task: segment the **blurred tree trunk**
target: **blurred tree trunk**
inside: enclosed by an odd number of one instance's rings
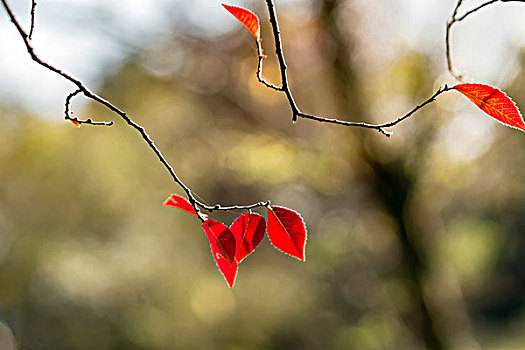
[[[358,146],[361,157],[373,171],[373,180],[369,182],[370,190],[395,221],[397,231],[401,249],[400,273],[409,280],[413,282],[414,310],[414,315],[405,321],[415,336],[420,338],[428,349],[441,349],[447,347],[447,341],[436,332],[435,321],[431,306],[425,294],[425,281],[430,273],[421,243],[417,238],[420,233],[409,230],[406,220],[407,201],[415,181],[412,175],[407,173],[402,160],[391,162],[381,161],[365,144],[367,137],[377,137],[372,130],[353,130],[355,137],[359,138]],[[322,0],[320,19],[320,29],[326,33],[330,47],[334,56],[332,73],[336,91],[340,91],[340,109],[346,119],[370,121],[367,108],[363,103],[364,99],[360,96],[362,89],[358,80],[354,66],[350,60],[352,48],[352,39],[343,34],[338,26],[338,13],[343,0]]]

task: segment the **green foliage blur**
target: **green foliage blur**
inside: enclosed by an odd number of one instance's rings
[[[458,94],[449,93],[394,129],[389,140],[375,131],[350,129],[301,120],[294,126],[284,97],[258,83],[255,77],[257,58],[251,37],[239,26],[238,30],[213,40],[178,32],[128,58],[114,72],[108,73],[100,93],[144,126],[184,182],[209,204],[247,204],[262,200],[293,208],[302,214],[309,229],[306,264],[295,261],[273,249],[267,239],[240,267],[235,285],[231,291],[216,268],[198,219],[162,204],[171,193],[182,193],[137,133],[100,106],[73,107],[80,117],[116,121],[115,127],[76,127],[64,121],[48,121],[25,112],[23,107],[1,103],[0,112],[0,315],[14,332],[21,349],[405,349],[443,348],[458,349],[525,349],[525,135],[489,120]],[[360,40],[356,28],[335,26],[333,1],[318,1],[304,27],[293,22],[293,14],[280,13],[292,88],[304,112],[374,122],[395,119],[432,94],[443,67],[421,52],[407,50],[379,67],[362,65],[351,53]],[[268,58],[263,72],[270,81],[280,82],[269,29],[265,24],[262,35]],[[525,109],[525,76],[522,69],[504,89]],[[240,212],[211,214],[229,225]]]

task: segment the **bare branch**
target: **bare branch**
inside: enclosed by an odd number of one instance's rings
[[[484,7],[492,4],[499,1],[500,0],[490,0],[468,11],[460,17],[455,18],[455,22],[459,22],[463,20],[467,17],[473,13],[477,12],[479,10]]]
[[[90,118],[83,120],[76,117],[66,117],[65,119],[70,121],[77,126],[84,124],[96,126],[111,126],[115,123],[112,121],[108,122],[100,121],[94,121]]]
[[[95,122],[90,119],[84,120],[80,120],[69,115],[71,99],[75,96],[81,93],[87,98],[92,100],[104,106],[116,114],[139,133],[143,139],[169,173],[173,179],[184,191],[187,195],[190,202],[201,221],[205,221],[206,217],[198,207],[211,211],[218,210],[249,209],[268,205],[270,202],[259,202],[251,205],[243,206],[231,206],[227,207],[218,205],[212,206],[207,205],[198,201],[189,187],[178,177],[173,168],[168,162],[154,142],[142,126],[133,121],[126,113],[105,99],[90,90],[78,79],[41,59],[36,53],[33,48],[30,41],[30,37],[25,31],[6,0],[0,0],[10,19],[16,28],[26,47],[27,52],[35,62],[47,69],[61,76],[75,85],[77,89],[66,97],[65,109],[66,119],[74,121],[80,124],[103,125],[112,125],[113,122]],[[31,23],[31,28],[35,27],[33,18]],[[37,2],[32,2],[34,8]]]
[[[447,66],[449,71],[451,75],[459,81],[462,81],[463,78],[461,74],[456,73],[455,69],[454,69],[451,57],[450,42],[450,33],[452,26],[456,21],[456,17],[459,9],[462,4],[462,0],[458,0],[458,1],[452,15],[448,21],[446,29],[446,40],[445,38],[446,46],[446,52]]]
[[[65,104],[65,120],[70,120],[74,124],[77,126],[81,126],[79,125],[85,124],[97,126],[111,126],[114,124],[113,121],[109,122],[100,122],[94,121],[90,118],[89,118],[85,120],[78,119],[77,117],[73,116],[72,117],[71,106],[71,99],[78,94],[82,92],[79,88],[66,97]]]
[[[260,76],[264,55],[263,57],[260,41],[258,43],[259,64],[258,66],[257,75],[260,81],[267,86],[276,90],[285,93],[292,111],[292,121],[296,122],[298,117],[317,121],[345,126],[367,128],[376,130],[388,137],[391,136],[391,133],[384,128],[392,127],[411,116],[420,109],[436,99],[437,96],[444,92],[451,90],[448,86],[438,89],[438,91],[423,103],[417,106],[411,111],[403,116],[391,122],[380,124],[371,124],[364,122],[360,122],[346,121],[333,118],[328,118],[304,113],[300,110],[295,101],[292,93],[289,87],[288,79],[286,69],[287,69],[282,46],[280,32],[275,7],[273,0],[266,0],[268,10],[276,46],[275,51],[279,61],[279,65],[281,73],[282,85],[278,87],[267,82]],[[456,12],[460,5],[463,0],[459,0],[457,5]]]
[[[30,15],[30,30],[28,35],[28,39],[31,40],[32,38],[33,33],[35,25],[35,14],[37,2],[36,0],[32,0]]]
[[[265,202],[259,202],[254,204],[243,206],[239,205],[227,206],[222,206],[218,204],[214,205],[215,206],[204,205],[198,201],[197,205],[210,212],[212,212],[218,210],[228,211],[231,210],[248,210],[253,209],[259,207],[266,207],[270,205],[271,204],[270,200]]]
[[[433,95],[422,103],[413,108],[411,111],[399,118],[393,121],[381,124],[370,124],[362,122],[352,122],[339,120],[337,119],[327,118],[301,113],[298,114],[299,117],[309,119],[315,120],[319,122],[323,122],[336,124],[346,126],[360,127],[365,128],[374,129],[378,131],[388,137],[391,136],[391,132],[385,130],[385,128],[392,127],[410,117],[419,110],[435,100],[438,96],[445,92],[454,89],[446,85],[442,88],[439,88]]]
[[[259,59],[258,64],[257,73],[257,77],[259,81],[268,87],[273,89],[277,91],[283,91],[283,88],[272,84],[265,80],[262,75],[262,71],[263,61],[266,57],[263,52],[261,40],[257,40],[257,47]]]
[[[446,30],[446,40],[445,38],[446,54],[447,64],[448,70],[453,77],[459,81],[463,81],[465,76],[456,70],[453,64],[451,56],[450,42],[451,32],[452,27],[455,23],[463,21],[465,18],[487,6],[488,6],[497,2],[525,2],[525,0],[490,0],[483,3],[466,12],[462,15],[458,17],[458,12],[464,0],[458,0],[455,7],[453,12],[447,23]]]
[[[287,67],[283,52],[279,27],[274,4],[272,0],[266,0],[267,5],[269,12],[270,22],[272,26],[276,48],[275,51],[278,58],[281,74],[282,85],[281,89],[286,95],[290,106],[292,110],[292,122],[297,122],[297,116],[301,113],[290,90],[288,81],[287,72],[286,73]]]
[[[71,99],[82,91],[79,89],[78,89],[73,92],[69,94],[66,98],[65,103],[65,116],[67,119],[70,115],[70,113]]]

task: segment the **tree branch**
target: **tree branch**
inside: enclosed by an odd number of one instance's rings
[[[290,90],[288,81],[287,72],[286,73],[287,67],[283,52],[279,27],[275,8],[273,0],[266,0],[267,5],[269,13],[270,21],[273,31],[275,43],[275,51],[278,58],[280,68],[282,84],[280,91],[282,91],[285,93],[292,111],[292,122],[297,122],[297,116],[301,113],[298,107]]]
[[[111,126],[114,124],[113,121],[109,122],[98,122],[94,121],[90,118],[83,120],[79,119],[75,116],[71,116],[72,112],[71,111],[71,99],[78,94],[82,92],[79,88],[66,97],[65,104],[65,118],[66,120],[70,120],[74,125],[79,126],[82,124],[86,124],[98,126]]]
[[[450,42],[451,32],[452,27],[455,23],[460,22],[472,14],[489,5],[493,4],[497,2],[525,2],[525,0],[490,0],[483,3],[466,12],[462,15],[458,17],[458,12],[464,0],[458,0],[452,14],[447,23],[446,30],[446,54],[447,64],[448,70],[453,77],[459,81],[463,81],[465,76],[456,70],[453,64],[451,56]]]
[[[371,124],[364,122],[357,122],[340,120],[335,118],[327,118],[319,116],[307,114],[302,112],[297,105],[290,89],[287,74],[287,67],[283,51],[280,32],[274,2],[273,0],[266,0],[268,10],[276,47],[275,51],[278,58],[282,83],[281,87],[275,86],[263,80],[261,75],[263,59],[262,49],[260,41],[257,41],[258,52],[259,56],[259,62],[257,72],[258,79],[265,85],[275,90],[285,93],[292,112],[292,121],[295,123],[298,117],[317,121],[345,126],[367,128],[376,130],[388,137],[392,134],[384,128],[392,127],[411,116],[420,109],[432,102],[441,94],[452,89],[446,85],[438,90],[428,99],[403,116],[393,121],[381,124]],[[459,4],[463,1],[459,0]]]
[[[31,44],[30,36],[25,31],[6,0],[0,0],[8,15],[17,30],[25,45],[27,52],[35,62],[47,69],[61,76],[75,85],[77,89],[66,97],[65,109],[66,119],[72,120],[80,124],[105,125],[110,125],[114,122],[94,122],[90,119],[85,120],[81,120],[69,116],[71,99],[75,96],[81,93],[87,98],[92,100],[104,106],[116,114],[140,134],[143,139],[169,173],[174,181],[181,187],[188,197],[188,199],[201,221],[206,221],[205,215],[201,212],[200,208],[211,211],[218,210],[250,209],[269,205],[270,201],[264,202],[260,202],[245,206],[224,206],[218,205],[212,206],[202,203],[196,199],[190,188],[178,177],[173,168],[168,162],[154,142],[142,126],[135,122],[123,111],[105,99],[90,90],[78,79],[41,59],[34,50]],[[36,1],[32,0],[31,25],[30,33],[32,33],[34,26],[34,11],[36,7]]]
[[[35,25],[35,15],[36,7],[37,3],[36,0],[32,0],[30,14],[30,30],[28,35],[28,39],[31,40],[32,38],[33,33]]]
[[[381,124],[370,124],[362,122],[356,122],[344,121],[336,119],[320,117],[312,115],[305,114],[301,112],[298,115],[299,117],[315,120],[319,122],[323,122],[336,124],[346,126],[350,126],[374,129],[378,131],[388,137],[391,136],[391,132],[385,130],[385,128],[392,127],[410,117],[419,110],[435,100],[440,95],[445,92],[454,89],[446,85],[443,87],[438,89],[433,95],[423,102],[415,107],[409,112],[404,115],[393,121]]]
[[[263,61],[266,57],[263,52],[261,40],[256,40],[257,49],[259,58],[257,72],[256,74],[259,81],[268,87],[273,89],[277,91],[283,91],[283,87],[282,86],[280,87],[272,84],[265,80],[262,75],[262,71]]]
[[[249,205],[243,206],[240,205],[224,206],[217,204],[213,206],[205,205],[197,201],[197,205],[210,212],[212,212],[218,210],[226,211],[233,210],[248,210],[253,209],[259,207],[266,207],[270,205],[272,201],[268,201],[264,202],[260,202]]]

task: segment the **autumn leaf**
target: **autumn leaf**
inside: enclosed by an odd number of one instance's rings
[[[467,83],[454,86],[455,89],[467,97],[476,105],[487,114],[498,121],[510,127],[525,131],[525,124],[522,116],[514,101],[503,92],[493,87],[482,84]]]
[[[277,206],[268,206],[268,219],[267,230],[269,238],[274,247],[282,251],[283,252],[303,261],[305,260],[305,250],[307,234],[304,222],[298,213],[288,208]]]
[[[80,127],[81,124],[77,121],[73,119],[68,119],[71,123],[78,127]]]
[[[235,255],[236,260],[240,263],[244,259],[255,250],[255,249],[261,242],[264,236],[266,229],[266,223],[264,218],[257,214],[247,212],[236,218],[230,227],[230,230],[233,234],[236,240],[236,245],[237,247]]]
[[[235,258],[236,246],[236,242],[235,238],[230,230],[227,226],[220,222],[212,219],[207,219],[202,225],[202,227],[210,244],[211,252],[218,268],[223,275],[230,287],[233,287],[238,267],[238,263]]]
[[[189,201],[185,198],[175,194],[173,194],[162,204],[165,206],[169,206],[177,208],[182,210],[193,215],[197,216],[197,214],[195,210]],[[202,214],[206,220],[208,216],[204,214]]]
[[[223,4],[221,5],[241,22],[250,32],[256,40],[260,40],[260,31],[259,20],[257,16],[252,12],[246,9],[240,7]]]

